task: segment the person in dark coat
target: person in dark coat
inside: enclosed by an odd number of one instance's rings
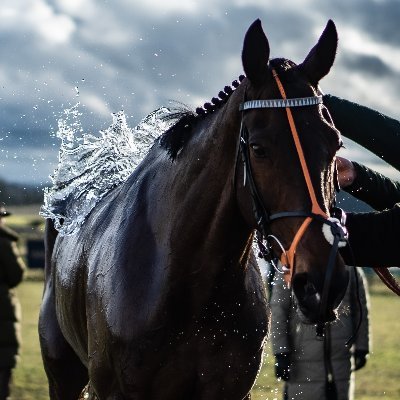
[[[10,386],[12,374],[12,369],[16,366],[20,345],[20,307],[19,302],[13,289],[22,281],[25,267],[16,245],[18,239],[18,235],[4,224],[4,218],[11,214],[2,206],[0,206],[0,400],[4,400],[8,398],[10,391]]]
[[[346,226],[349,233],[349,241],[353,254],[349,250],[348,245],[341,251],[346,263],[359,266],[372,267],[400,267],[400,254],[397,250],[398,242],[400,235],[400,184],[361,164],[339,157],[337,162],[339,183],[342,189],[373,207],[377,211],[365,213],[348,213]],[[400,141],[400,122],[377,111],[332,95],[324,95],[324,104],[328,109],[332,117],[333,122],[342,134],[376,154],[395,168],[400,170],[400,159],[399,155]]]
[[[338,311],[338,321],[326,326],[323,338],[317,337],[315,326],[302,323],[292,303],[291,291],[287,287],[280,275],[276,276],[272,291],[271,300],[271,332],[270,336],[274,355],[276,360],[275,367],[276,377],[285,381],[284,390],[284,400],[352,400],[354,396],[354,375],[353,371],[362,368],[366,363],[370,349],[369,340],[368,294],[365,277],[361,269],[352,268],[348,288]],[[350,338],[354,339],[350,345],[346,344]]]

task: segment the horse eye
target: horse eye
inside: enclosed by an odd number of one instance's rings
[[[250,144],[251,149],[252,149],[255,156],[258,157],[266,157],[266,153],[265,149],[261,146],[257,144]]]

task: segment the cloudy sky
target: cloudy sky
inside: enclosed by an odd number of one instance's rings
[[[368,106],[399,119],[400,89],[400,4],[398,0],[336,0],[332,1],[300,0],[294,2],[290,0],[128,0],[0,0],[0,177],[9,181],[39,184],[47,183],[57,161],[59,142],[54,136],[62,111],[80,101],[85,130],[95,133],[111,124],[111,113],[123,110],[128,117],[128,123],[132,128],[148,113],[174,99],[195,107],[214,96],[242,72],[240,57],[244,33],[255,18],[260,18],[269,40],[272,57],[286,56],[299,64],[316,42],[328,19],[334,19],[339,33],[339,48],[334,68],[321,84],[324,91]],[[370,154],[350,143],[345,154],[397,178],[396,173]]]

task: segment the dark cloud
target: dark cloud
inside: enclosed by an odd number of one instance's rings
[[[81,101],[83,129],[95,133],[111,124],[111,113],[123,109],[128,116],[131,127],[154,109],[167,104],[170,98],[195,107],[214,96],[242,72],[240,57],[244,33],[255,18],[260,18],[270,43],[272,57],[288,57],[299,64],[316,42],[328,19],[333,18],[337,24],[341,41],[346,42],[339,29],[350,27],[378,42],[397,45],[400,39],[397,27],[400,12],[396,1],[340,0],[333,2],[299,2],[294,5],[285,0],[277,4],[252,1],[246,7],[237,1],[222,0],[218,2],[186,3],[174,11],[168,9],[169,3],[153,2],[142,3],[123,0],[108,2],[82,1],[82,7],[73,7],[76,2],[35,0],[35,4],[46,8],[36,19],[28,13],[19,13],[12,24],[0,13],[0,117],[2,121],[0,128],[0,145],[12,152],[17,148],[21,149],[14,170],[20,166],[23,171],[19,179],[45,179],[52,172],[58,140],[54,138],[57,122],[65,109]],[[352,83],[345,80],[347,70],[358,71],[361,78],[367,81],[378,72],[380,81],[397,79],[398,72],[379,55],[354,54],[347,50],[340,51],[335,68],[324,83],[331,92],[344,96],[348,95]],[[49,171],[45,173],[45,160],[32,176],[24,168],[31,162],[32,148],[49,158]],[[61,37],[55,35],[56,27],[64,23]],[[184,6],[195,4],[197,12],[188,12]],[[398,94],[391,93],[393,104],[398,104]],[[0,168],[0,177],[9,175],[5,168]],[[13,10],[12,0],[6,0],[7,9]],[[364,97],[355,97],[352,101],[365,101]],[[9,158],[6,165],[11,166],[14,158]],[[49,18],[52,25],[45,30]]]
[[[374,77],[380,76],[380,77],[392,79],[396,77],[396,72],[388,65],[381,59],[377,56],[351,53],[345,52],[341,58],[341,61],[344,67],[354,71],[355,70],[359,73]]]
[[[348,25],[353,27],[368,36],[388,44],[392,44],[398,46],[400,42],[400,30],[398,29],[400,17],[400,9],[398,0],[383,0],[379,1],[369,0],[337,0],[329,2],[318,2],[317,9],[337,19],[343,26]]]
[[[400,14],[400,5],[398,0],[392,0],[390,1],[374,2],[364,9],[362,13],[363,28],[368,32],[381,40],[385,43],[391,44],[398,46],[400,42],[400,32],[399,28]]]

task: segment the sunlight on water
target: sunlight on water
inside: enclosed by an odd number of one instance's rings
[[[105,130],[100,131],[98,135],[84,133],[81,123],[82,114],[79,110],[79,103],[71,108],[64,110],[63,116],[58,120],[58,129],[56,135],[61,141],[58,166],[51,177],[53,187],[45,189],[44,200],[40,213],[43,217],[53,219],[56,229],[63,235],[75,234],[94,207],[110,190],[123,182],[129,177],[156,139],[172,125],[177,121],[173,119],[167,120],[166,116],[171,115],[170,109],[163,107],[151,113],[134,128],[128,126],[124,112],[119,112],[112,115],[113,119],[112,124]]]

